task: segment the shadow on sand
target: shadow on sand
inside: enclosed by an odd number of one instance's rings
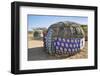
[[[61,59],[53,56],[51,56],[47,53],[45,51],[43,47],[39,47],[35,48],[29,48],[28,51],[28,61],[39,60],[50,60]]]

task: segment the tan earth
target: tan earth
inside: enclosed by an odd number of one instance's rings
[[[28,48],[32,48],[39,47],[43,47],[43,41],[41,40],[29,40],[28,43]]]

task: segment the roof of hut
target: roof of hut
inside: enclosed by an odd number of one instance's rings
[[[80,26],[81,24],[69,21],[61,21],[63,22],[58,22],[54,24],[53,24],[48,28],[48,32],[50,28],[51,29],[53,30],[53,34],[52,37],[56,37],[69,38],[80,38],[84,37],[84,33],[82,28]]]

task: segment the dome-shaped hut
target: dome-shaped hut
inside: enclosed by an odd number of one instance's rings
[[[70,56],[77,53],[78,52],[82,49],[83,49],[85,41],[84,33],[82,27],[81,29],[80,24],[73,22],[67,21],[63,21],[65,22],[60,22],[53,24],[49,27],[46,35],[45,36],[44,42],[44,46],[46,49],[46,51],[50,54],[56,55],[55,54],[62,56],[64,55],[65,56]]]

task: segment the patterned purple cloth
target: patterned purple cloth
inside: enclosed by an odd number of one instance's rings
[[[71,53],[76,52],[80,50],[80,44],[81,38],[66,38],[68,39],[62,38],[58,38],[54,40],[53,45],[54,43],[54,47],[56,51],[56,52],[67,53],[65,52]]]

